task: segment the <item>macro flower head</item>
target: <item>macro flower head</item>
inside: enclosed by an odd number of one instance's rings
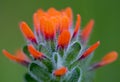
[[[33,21],[34,31],[31,30],[28,24],[24,21],[20,22],[19,25],[21,31],[27,43],[28,44],[23,47],[23,50],[17,52],[17,54],[13,55],[8,52],[5,50],[3,50],[3,54],[10,59],[27,67],[28,71],[28,72],[25,77],[26,82],[31,82],[28,80],[33,80],[33,82],[49,82],[47,81],[54,82],[86,82],[93,78],[88,75],[92,75],[93,71],[98,68],[106,65],[113,62],[117,59],[118,55],[116,51],[114,51],[110,52],[103,57],[102,60],[93,64],[89,64],[93,56],[93,52],[99,47],[100,43],[100,41],[98,41],[90,46],[86,45],[88,41],[94,25],[94,20],[92,19],[85,25],[83,29],[79,28],[81,27],[81,18],[80,14],[76,14],[76,21],[74,25],[73,20],[73,13],[71,7],[66,7],[68,8],[59,11],[54,8],[50,8],[46,11],[39,9],[33,14]]]

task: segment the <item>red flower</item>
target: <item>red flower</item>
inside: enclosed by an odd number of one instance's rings
[[[32,32],[32,31],[29,27],[24,21],[20,22],[20,29],[23,35],[27,40],[29,43],[27,47],[27,50],[33,58],[31,60],[26,57],[24,53],[20,50],[19,49],[15,55],[13,55],[11,54],[5,50],[3,50],[3,54],[10,59],[19,63],[23,65],[28,66],[28,64],[36,60],[43,59],[44,60],[50,65],[46,66],[48,65],[46,64],[45,68],[50,67],[51,64],[50,73],[53,73],[53,75],[58,76],[62,76],[66,74],[67,72],[72,70],[72,66],[75,66],[73,65],[74,63],[77,67],[79,65],[75,63],[80,63],[77,61],[81,61],[87,57],[91,55],[100,44],[100,41],[98,41],[94,44],[86,49],[87,46],[86,45],[92,31],[93,26],[94,24],[94,20],[90,20],[83,30],[81,30],[80,31],[81,21],[81,17],[78,13],[77,18],[77,20],[75,26],[75,28],[72,28],[73,24],[73,18],[72,9],[68,7],[69,8],[63,9],[65,10],[57,11],[56,9],[52,8],[48,9],[46,12],[41,9],[39,9],[34,13],[33,18],[34,28],[34,32]],[[93,70],[94,69],[108,64],[111,63],[116,60],[118,56],[117,52],[113,51],[113,52],[108,53],[101,61],[97,63],[92,65],[89,69],[89,70]],[[44,65],[46,62],[42,61],[39,62],[42,62]],[[77,48],[74,47],[78,47],[75,45],[78,45],[79,47]],[[80,44],[82,48],[80,50]],[[80,57],[75,57],[75,56],[79,56]],[[72,63],[68,63],[71,62],[72,60]],[[75,48],[76,49],[71,49],[74,48]],[[63,67],[58,67],[61,66]],[[79,43],[78,41],[79,39]],[[70,47],[69,45],[70,43]],[[82,50],[82,54],[81,52]],[[53,64],[53,68],[52,66]]]

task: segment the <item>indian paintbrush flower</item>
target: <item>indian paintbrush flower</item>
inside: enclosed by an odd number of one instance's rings
[[[68,7],[68,8],[58,11],[54,8],[49,8],[46,12],[41,9],[38,9],[34,14],[33,13],[34,33],[27,24],[27,23],[23,21],[19,24],[21,32],[27,41],[27,45],[23,46],[23,50],[18,50],[16,54],[14,55],[11,54],[5,50],[3,50],[3,54],[11,60],[12,60],[23,65],[24,66],[28,69],[28,73],[25,74],[25,81],[28,82],[86,82],[90,81],[92,82],[92,77],[91,77],[95,69],[106,65],[115,61],[118,57],[117,52],[113,51],[104,56],[101,61],[91,65],[89,62],[91,61],[94,52],[100,44],[100,41],[98,41],[91,46],[87,46],[87,43],[91,33],[94,24],[94,20],[92,19],[90,20],[83,30],[80,29],[81,25],[81,17],[78,13],[77,18],[77,20],[74,27],[73,22],[73,14],[72,9]]]

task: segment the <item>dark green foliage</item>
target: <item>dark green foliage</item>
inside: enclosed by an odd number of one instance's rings
[[[80,74],[82,74],[80,68],[79,67],[75,67],[74,69],[73,67],[73,71],[72,69],[69,74],[67,76],[67,81],[65,82],[80,82],[81,78],[82,75]]]
[[[26,45],[24,46],[23,47],[23,51],[31,60],[32,58],[32,57],[29,52],[28,49],[27,45]]]
[[[51,57],[52,53],[51,55],[51,50],[48,45],[41,44],[38,46],[38,50],[46,55],[47,57]]]
[[[32,76],[40,82],[48,82],[46,81],[50,80],[50,72],[49,74],[48,69],[47,71],[44,67],[44,65],[40,64],[39,65],[35,63],[31,63],[30,68],[29,66],[29,71]]]
[[[67,62],[64,62],[68,65],[72,64],[76,59],[78,57],[81,47],[79,42],[74,42],[70,47],[68,50],[68,52],[66,54],[65,61]]]
[[[30,74],[26,73],[24,79],[25,82],[36,82],[38,81],[34,79]]]
[[[47,68],[50,73],[52,73],[53,67],[53,66],[52,62],[48,59],[44,59],[40,61],[47,67]]]
[[[37,48],[40,52],[44,53],[44,54],[46,57],[42,59],[38,60],[39,59],[35,60],[32,60],[31,65],[30,63],[28,70],[29,68],[29,74],[26,74],[25,78],[26,80],[26,82],[82,82],[80,81],[87,82],[87,81],[90,82],[89,81],[85,79],[87,79],[91,80],[91,77],[90,78],[91,73],[87,70],[90,60],[91,62],[92,55],[89,56],[91,57],[88,57],[83,60],[78,61],[79,55],[80,57],[80,52],[85,50],[82,48],[81,50],[81,46],[79,42],[76,41],[74,42],[66,49],[60,49],[56,50],[52,49],[52,51],[49,49],[54,48],[52,47],[48,45],[47,46],[48,42],[46,45],[40,44]],[[53,75],[53,71],[59,67],[60,66],[66,66],[68,68],[68,72],[64,75],[62,76],[55,76]],[[24,51],[26,55],[31,57],[27,49],[27,47],[26,45],[23,49],[23,51]],[[53,47],[55,48],[55,46]],[[93,81],[90,81],[91,82]]]

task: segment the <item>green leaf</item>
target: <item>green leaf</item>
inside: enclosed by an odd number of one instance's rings
[[[42,62],[40,63],[42,63],[46,66],[48,71],[51,73],[52,73],[53,67],[52,62],[48,59],[44,59],[40,61]]]
[[[64,55],[65,49],[59,48],[58,49],[59,54],[62,58]]]
[[[48,57],[51,57],[51,53],[49,52],[51,52],[48,47],[48,46],[43,45],[45,44],[40,44],[39,47],[39,51],[43,53]]]
[[[50,40],[50,44],[52,52],[55,52],[55,42]]]
[[[63,62],[61,56],[60,57],[59,53],[55,52],[54,54],[53,52],[53,58],[52,59],[54,66],[54,68],[56,68],[62,65]]]
[[[38,82],[45,82],[49,81],[50,77],[50,73],[45,69],[44,69],[42,65],[40,63],[39,65],[34,62],[33,64],[32,62],[29,68],[30,73],[38,80],[40,81]]]
[[[65,58],[66,62],[66,64],[72,64],[73,62],[74,61],[75,61],[79,54],[81,47],[79,42],[76,42],[72,44],[68,50],[67,54]]]
[[[81,68],[77,67],[72,70],[71,71],[67,76],[67,81],[65,82],[80,82],[81,78],[81,74],[80,69]]]
[[[52,61],[55,69],[56,67],[57,69],[57,64],[58,58],[57,54],[59,53],[53,53]]]
[[[36,82],[38,81],[34,79],[30,74],[26,73],[24,77],[25,82]]]

